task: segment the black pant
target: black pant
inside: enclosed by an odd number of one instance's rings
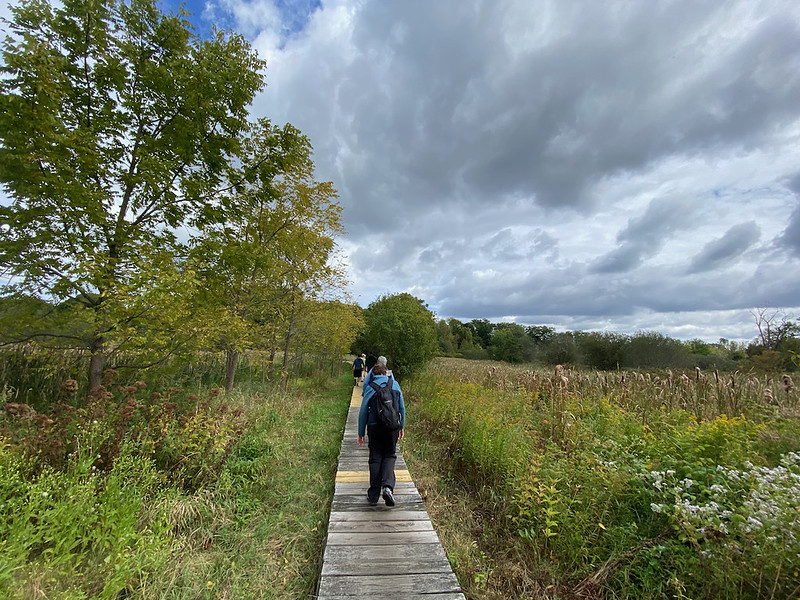
[[[368,437],[369,455],[370,486],[367,493],[369,502],[377,502],[381,495],[383,486],[393,490],[396,482],[394,470],[396,459],[396,445],[400,430],[392,432],[375,425],[368,425],[367,430]]]

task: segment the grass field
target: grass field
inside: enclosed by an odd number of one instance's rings
[[[350,375],[332,383],[301,379],[290,393],[283,395],[263,386],[244,385],[225,397],[213,395],[202,408],[196,408],[173,421],[161,421],[159,437],[152,434],[153,425],[134,427],[139,412],[128,419],[126,440],[121,444],[111,468],[102,463],[108,451],[109,434],[123,417],[108,414],[103,418],[73,418],[69,423],[78,442],[67,448],[63,465],[26,458],[13,438],[13,416],[5,415],[0,461],[0,597],[24,599],[120,598],[143,599],[298,599],[310,596],[318,575],[338,455],[351,389]],[[169,463],[170,444],[180,445],[180,459]],[[130,405],[120,401],[121,413]],[[52,428],[62,423],[53,416]]]
[[[405,453],[414,479],[427,500],[429,511],[460,581],[470,599],[533,598],[793,598],[800,592],[800,513],[796,499],[800,489],[800,428],[797,393],[780,375],[699,373],[594,373],[558,369],[548,372],[440,358],[422,375],[404,387],[409,414]]]

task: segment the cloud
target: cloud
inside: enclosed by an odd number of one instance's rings
[[[701,251],[692,260],[688,270],[689,274],[711,271],[729,264],[735,259],[740,256],[760,238],[760,229],[754,221],[750,221],[732,227],[721,237],[706,244]]]
[[[690,226],[691,216],[694,211],[692,203],[686,201],[658,199],[652,200],[643,216],[631,220],[626,228],[617,236],[618,246],[610,252],[599,257],[593,264],[589,272],[602,274],[623,273],[638,267],[661,250],[671,233],[679,229],[685,229]]]
[[[797,207],[792,213],[789,218],[789,222],[783,233],[778,240],[778,244],[793,253],[796,257],[800,257],[800,201]]]
[[[399,3],[374,0],[206,0],[204,15],[243,33],[267,62],[267,89],[253,102],[252,115],[298,126],[312,141],[318,179],[332,181],[339,193],[347,235],[339,241],[350,268],[353,295],[365,306],[382,294],[409,291],[425,299],[440,317],[504,319],[568,328],[653,329],[695,337],[750,338],[749,306],[793,306],[800,292],[800,196],[800,3],[778,0],[605,2],[537,0],[407,0]]]

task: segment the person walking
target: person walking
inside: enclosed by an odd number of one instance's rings
[[[377,358],[375,363],[374,362],[372,366],[367,368],[367,373],[364,380],[364,385],[362,389],[362,398],[369,383],[372,379],[372,370],[375,364],[382,364],[385,367],[387,367],[387,360],[385,356],[382,355]],[[386,375],[392,375],[392,373],[387,369]]]
[[[390,430],[378,424],[377,415],[372,398],[376,396],[376,390],[371,386],[364,385],[364,393],[359,413],[358,430],[358,446],[364,447],[366,433],[368,438],[370,483],[367,493],[369,505],[376,506],[381,496],[387,506],[395,506],[395,499],[393,493],[396,481],[394,470],[397,455],[396,445],[404,436],[405,407],[400,385],[392,377],[388,376],[385,364],[376,363],[371,372],[371,381],[378,387],[389,385],[397,392],[400,416],[400,430]]]
[[[364,360],[360,354],[353,363],[353,367],[354,385],[357,387],[362,376],[363,372],[364,364]]]

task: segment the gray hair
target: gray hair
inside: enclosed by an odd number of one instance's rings
[[[387,360],[385,356],[379,356],[377,360],[377,363],[383,364],[385,367],[387,364]]]

